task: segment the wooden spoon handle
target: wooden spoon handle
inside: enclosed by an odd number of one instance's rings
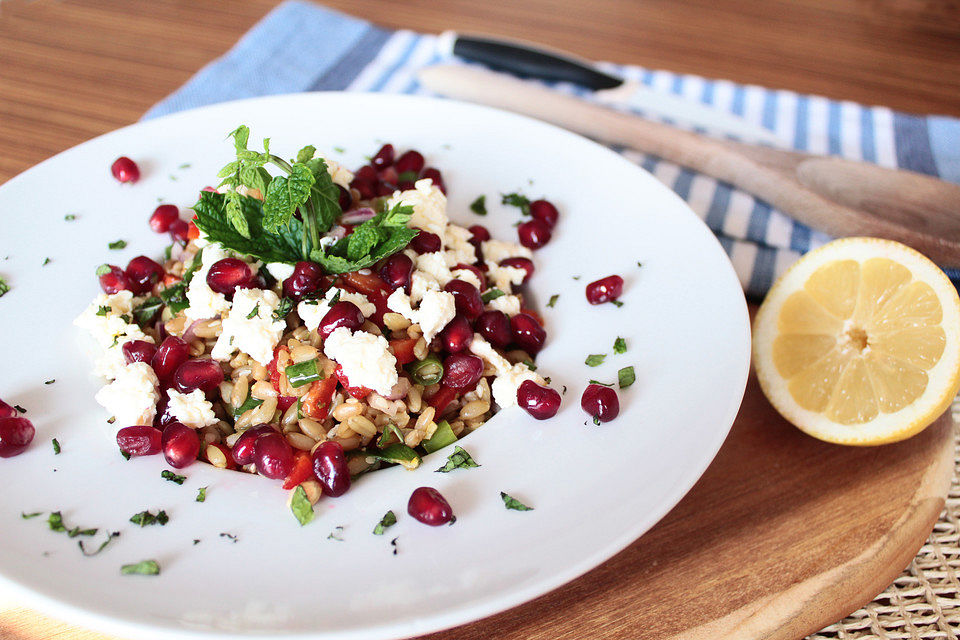
[[[714,139],[584,101],[510,76],[475,67],[440,65],[422,69],[418,77],[428,89],[443,95],[494,106],[536,117],[605,142],[625,145],[668,160],[729,183],[760,198],[799,221],[836,236],[867,235],[896,239],[917,249],[942,265],[960,265],[960,186],[911,172],[886,169],[870,164]]]

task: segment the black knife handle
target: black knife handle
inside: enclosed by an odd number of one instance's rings
[[[596,90],[613,88],[623,83],[622,79],[606,74],[583,62],[532,47],[491,38],[457,35],[453,48],[453,54],[462,58],[482,63],[492,68],[523,77],[534,78],[550,81],[565,81]]]

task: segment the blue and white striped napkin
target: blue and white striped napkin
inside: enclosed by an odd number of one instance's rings
[[[405,31],[390,31],[321,6],[299,0],[288,0],[271,12],[222,57],[202,69],[186,85],[148,111],[145,119],[217,102],[255,96],[306,91],[340,90],[397,93],[428,93],[417,83],[416,71],[424,66],[449,60],[437,36]],[[909,115],[886,108],[831,100],[823,97],[637,67],[600,63],[605,69],[639,81],[655,89],[676,94],[729,111],[776,132],[799,150],[865,160],[887,167],[905,168],[960,183],[960,120],[946,117]],[[826,235],[794,221],[766,203],[727,184],[651,156],[618,147],[619,153],[644,167],[681,196],[715,233],[732,260],[748,297],[761,298],[778,276],[804,252],[831,240]],[[571,86],[557,86],[558,91],[577,91]],[[949,272],[956,283],[960,272]]]

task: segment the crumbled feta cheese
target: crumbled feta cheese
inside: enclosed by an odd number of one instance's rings
[[[521,383],[526,380],[532,380],[538,384],[545,385],[545,381],[538,375],[523,363],[512,365],[494,349],[492,345],[479,335],[475,335],[470,344],[470,351],[491,365],[496,371],[496,376],[491,388],[493,398],[501,408],[506,408],[517,404],[517,391]]]
[[[473,270],[467,269],[456,269],[451,272],[453,278],[462,280],[471,284],[481,291],[485,288]]]
[[[526,270],[515,267],[504,267],[494,264],[488,264],[488,270],[486,275],[492,286],[501,290],[508,294],[513,292],[513,286],[521,284],[526,276]]]
[[[472,232],[468,229],[451,223],[446,227],[445,232],[442,238],[445,250],[444,253],[448,267],[453,267],[459,264],[464,264],[469,265],[475,263],[477,258],[475,248],[469,241],[472,237]]]
[[[505,259],[512,257],[521,257],[532,258],[532,251],[522,245],[491,239],[481,243],[481,249],[484,260],[488,265],[498,263]]]
[[[265,265],[268,273],[279,282],[282,282],[294,274],[294,266],[286,263],[269,263]]]
[[[118,343],[118,345],[114,347],[106,349],[95,362],[93,374],[111,380],[116,379],[127,366],[126,359],[122,351],[122,343]]]
[[[314,299],[301,301],[297,307],[298,314],[308,329],[312,331],[317,329],[322,319],[331,308],[331,301],[339,290],[340,294],[339,301],[349,301],[356,305],[366,318],[376,313],[376,306],[364,295],[335,287],[331,287],[326,293],[324,299]]]
[[[221,361],[228,360],[236,350],[247,354],[262,365],[267,366],[273,358],[273,351],[286,328],[286,321],[273,318],[273,313],[281,301],[274,292],[257,289],[238,289],[234,295],[233,306],[229,313],[222,321],[222,331],[211,353],[212,358]]]
[[[456,313],[454,296],[449,292],[433,290],[427,290],[419,305],[419,309],[414,310],[411,305],[411,298],[404,293],[402,289],[397,289],[387,298],[387,305],[389,309],[402,315],[413,323],[419,324],[423,332],[423,337],[428,343],[452,320]]]
[[[108,348],[112,346],[131,339],[144,339],[153,342],[133,320],[133,308],[142,302],[143,298],[134,298],[132,292],[123,290],[111,295],[99,294],[83,312],[74,321],[75,325],[89,332],[99,345],[104,348]],[[104,314],[100,315],[102,309]]]
[[[202,252],[201,265],[194,274],[185,294],[190,306],[184,312],[187,318],[192,321],[213,318],[230,308],[230,303],[223,294],[213,291],[207,283],[207,275],[214,263],[231,256],[217,243],[212,243],[203,248]]]
[[[494,310],[498,310],[509,316],[513,316],[520,313],[521,307],[519,296],[507,294],[494,299],[487,303],[487,308]]]
[[[331,177],[333,182],[348,190],[350,189],[350,184],[354,177],[353,173],[337,161],[331,160],[327,156],[317,155],[324,160],[327,166],[327,170]]]
[[[151,425],[155,415],[156,405],[160,397],[158,390],[159,382],[151,366],[147,363],[135,362],[126,366],[119,374],[113,382],[100,389],[95,397],[96,401],[115,417],[115,425],[119,428],[136,425]]]
[[[435,187],[430,179],[422,179],[415,183],[415,189],[394,193],[387,203],[387,209],[391,208],[397,204],[401,204],[413,207],[413,214],[408,223],[408,227],[421,229],[437,235],[443,240],[448,220],[446,213],[446,198],[439,188]]]
[[[324,342],[323,347],[325,355],[339,364],[350,385],[356,387],[366,387],[382,395],[388,395],[399,379],[396,367],[397,362],[395,357],[389,350],[389,344],[384,337],[361,331],[351,332],[347,327],[340,327],[333,331]]]
[[[169,399],[167,411],[174,419],[189,427],[196,429],[216,424],[218,420],[214,412],[212,403],[206,399],[202,390],[196,389],[186,395],[172,388],[167,391]]]

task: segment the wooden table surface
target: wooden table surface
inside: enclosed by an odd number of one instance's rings
[[[593,59],[605,59],[886,105],[907,111],[960,115],[960,12],[947,0],[644,0],[640,2],[609,0],[528,0],[520,4],[511,0],[408,0],[402,3],[379,0],[329,0],[327,4],[387,26],[433,31],[452,28],[464,31],[486,31],[543,42]],[[136,120],[147,108],[185,82],[199,68],[228,49],[239,36],[276,4],[276,0],[153,0],[149,3],[124,0],[1,0],[0,5],[0,145],[0,183],[62,149]],[[75,630],[39,617],[37,625],[0,618],[0,637],[44,637],[74,637]],[[914,447],[943,452],[949,439],[945,426]],[[683,503],[659,529],[662,533],[688,516]],[[934,499],[916,520],[926,524],[939,509]],[[463,631],[480,638],[490,631],[479,623]],[[553,597],[582,599],[574,585]],[[752,423],[739,421],[734,433],[751,433]],[[843,604],[825,603],[835,617],[844,614]],[[623,631],[639,638],[645,629],[627,626]],[[498,624],[512,624],[509,612],[498,619]],[[520,627],[513,627],[511,637],[525,637]],[[894,575],[907,559],[895,558]],[[608,633],[602,637],[629,637]]]

